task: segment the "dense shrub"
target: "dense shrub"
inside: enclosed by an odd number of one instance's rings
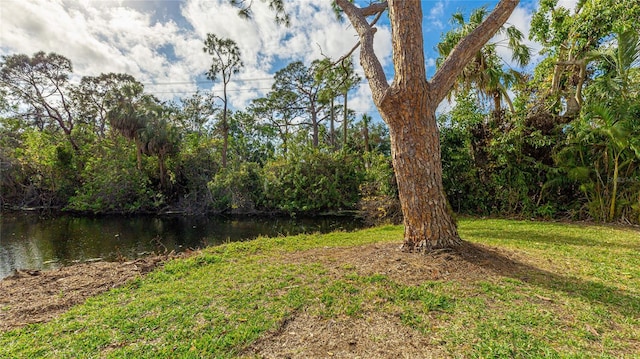
[[[13,180],[23,188],[20,194],[20,206],[33,207],[59,207],[64,205],[68,198],[72,194],[77,181],[77,157],[67,142],[62,140],[59,135],[29,129],[22,132],[19,141],[21,145],[10,153]]]
[[[229,167],[222,170],[214,176],[213,180],[209,182],[208,187],[211,193],[214,209],[219,212],[242,213],[252,213],[256,212],[257,207],[262,201],[263,196],[261,183],[262,179],[260,166],[255,163],[243,163],[233,167]]]
[[[153,192],[151,182],[145,172],[137,169],[134,149],[130,146],[126,146],[121,139],[114,145],[95,146],[94,151],[103,153],[99,156],[93,156],[87,161],[81,176],[82,184],[76,191],[75,195],[70,198],[67,209],[77,211],[97,213],[129,213],[156,210],[164,204],[164,197],[159,193]]]
[[[264,170],[264,190],[265,206],[290,213],[306,213],[355,209],[359,199],[359,188],[363,180],[362,162],[359,157],[347,152],[329,152],[318,149],[305,149],[282,158],[266,163]]]
[[[359,208],[361,215],[367,223],[371,224],[388,223],[399,224],[402,220],[402,212],[399,201],[397,185],[391,159],[385,155],[373,153],[365,153],[364,158],[366,164],[365,179],[360,188],[361,198],[359,204]]]
[[[220,168],[219,164],[220,160],[218,153],[214,150],[216,142],[209,137],[195,133],[191,133],[184,137],[182,142],[179,156],[170,163],[170,167],[175,168],[176,178],[176,182],[173,188],[173,200],[177,210],[189,214],[201,214],[216,210],[213,197],[208,185]]]

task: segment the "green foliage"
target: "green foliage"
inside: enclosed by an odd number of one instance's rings
[[[476,166],[473,150],[473,138],[472,129],[482,124],[484,115],[471,95],[456,97],[457,105],[448,116],[439,117],[442,164],[443,168],[443,183],[450,204],[454,211],[461,213],[488,213],[490,206],[488,202],[487,188],[483,187],[480,181],[480,168]]]
[[[349,58],[336,66],[328,59],[310,63],[292,62],[276,73],[272,90],[264,98],[254,99],[246,111],[227,110],[226,84],[242,67],[239,49],[233,41],[208,34],[203,50],[211,56],[212,64],[206,76],[225,85],[223,96],[200,92],[176,104],[164,103],[145,92],[143,85],[128,74],[103,74],[73,82],[71,61],[57,54],[9,55],[0,62],[0,109],[5,117],[0,124],[0,204],[4,207],[64,207],[72,211],[113,212],[178,211],[189,214],[213,212],[285,212],[290,214],[359,209],[368,219],[398,222],[401,216],[391,158],[389,135],[386,125],[366,115],[357,124],[348,104],[349,90],[359,82]],[[457,96],[454,109],[439,119],[443,181],[452,209],[460,213],[525,217],[591,219],[640,223],[640,85],[638,23],[640,7],[635,0],[605,0],[579,1],[574,9],[559,9],[557,0],[543,0],[533,16],[531,37],[542,43],[544,56],[530,75],[517,73],[505,67],[494,43],[484,46],[462,73],[452,93]],[[460,13],[453,16],[454,29],[444,35],[438,49],[442,61],[464,35],[476,28],[489,13],[483,8],[472,12],[467,20]],[[501,29],[516,62],[523,64],[530,59],[521,34],[514,26]],[[232,2],[249,16],[250,1]],[[282,1],[269,1],[278,13]],[[49,97],[38,96],[39,85]],[[29,83],[29,76],[37,77],[36,83]]]
[[[245,112],[238,111],[233,114],[229,121],[230,130],[229,149],[229,156],[230,160],[236,163],[253,162],[262,165],[270,159],[274,158],[275,149],[274,142],[276,135],[276,130],[268,124],[261,123],[257,117]]]
[[[42,130],[46,128],[52,132],[61,132],[75,151],[79,151],[79,145],[73,135],[74,127],[78,122],[72,110],[69,87],[69,78],[72,72],[72,65],[70,60],[58,54],[39,51],[31,57],[24,54],[19,54],[4,56],[0,62],[0,87],[6,90],[9,99],[12,103],[12,109],[19,115],[16,117],[23,117],[34,126]]]
[[[175,204],[178,209],[188,214],[203,214],[208,212],[214,210],[213,197],[210,190],[208,188],[208,184],[220,169],[220,159],[218,153],[214,150],[216,141],[206,135],[197,133],[189,133],[182,140],[180,146],[179,155],[174,161],[173,167],[176,173],[176,182],[173,187],[175,195],[178,197]]]
[[[233,75],[238,74],[243,66],[240,50],[235,41],[231,39],[221,38],[214,34],[208,33],[205,42],[204,52],[212,56],[212,65],[206,74],[208,79],[215,81],[221,76],[223,87],[223,96],[218,98],[222,99],[223,106],[221,114],[220,128],[222,141],[221,162],[223,168],[227,167],[227,158],[229,134],[229,123],[228,118],[229,114],[228,105],[227,87]]]
[[[80,123],[91,128],[91,132],[95,134],[100,138],[105,138],[109,123],[108,112],[113,110],[113,106],[118,106],[118,99],[124,96],[129,91],[136,89],[142,92],[142,85],[131,75],[120,73],[110,73],[97,76],[84,76],[77,87],[72,87],[72,94],[73,104],[78,112],[78,119]]]
[[[545,160],[550,155],[555,139],[553,131],[545,133],[529,125],[517,114],[511,114],[503,118],[508,125],[506,128],[490,121],[493,115],[483,111],[474,96],[468,95],[457,96],[456,106],[448,115],[440,118],[440,135],[442,146],[443,172],[443,182],[452,207],[456,212],[491,215],[526,216],[536,216],[540,197],[540,183],[544,182],[548,167]]]
[[[618,217],[633,222],[640,221],[639,203],[640,199],[640,120],[640,83],[633,76],[640,59],[640,38],[637,30],[627,31],[616,34],[617,46],[590,53],[589,58],[602,64],[603,71],[593,80],[593,84],[586,92],[590,102],[583,110],[580,118],[575,121],[567,128],[568,136],[566,146],[557,153],[556,160],[559,168],[564,171],[569,179],[576,182],[585,196],[587,210],[590,216],[600,221],[612,221]]]
[[[318,149],[309,149],[293,153],[286,157],[268,162],[264,169],[264,193],[266,206],[290,213],[332,211],[339,210],[354,209],[359,199],[358,189],[362,181],[361,161],[351,153],[343,152],[332,153]]]
[[[361,196],[359,204],[360,215],[368,222],[372,224],[388,223],[399,224],[402,220],[402,212],[399,201],[397,185],[394,170],[390,158],[382,154],[370,152],[366,152],[363,157],[366,166],[363,183],[360,186],[360,192]]]
[[[69,143],[60,139],[64,137],[60,134],[53,134],[30,129],[21,132],[19,139],[20,147],[15,149],[10,156],[15,159],[14,166],[19,163],[20,169],[16,168],[14,180],[27,188],[22,199],[22,205],[28,207],[62,207],[72,193],[77,178],[76,163],[78,159]]]
[[[114,142],[107,140],[92,148],[92,152],[102,154],[90,158],[85,165],[81,175],[82,185],[77,189],[75,194],[69,200],[67,209],[75,211],[98,213],[130,213],[150,211],[163,204],[162,196],[151,190],[151,182],[144,172],[137,170],[135,163],[135,150],[126,144],[123,139],[115,139]]]
[[[213,201],[213,205],[216,210],[221,212],[242,213],[251,213],[256,211],[257,207],[262,201],[263,196],[262,189],[262,184],[261,169],[257,163],[243,163],[236,166],[231,166],[223,169],[215,175],[213,179],[208,185]]]
[[[451,93],[467,95],[473,88],[477,95],[492,99],[494,103],[494,114],[495,120],[499,120],[502,115],[501,100],[505,100],[512,112],[514,111],[512,103],[507,91],[509,87],[522,79],[522,75],[513,69],[507,70],[503,64],[503,60],[498,56],[495,43],[490,43],[483,46],[475,55],[473,61],[466,65]],[[457,45],[459,41],[479,26],[489,14],[486,8],[482,7],[472,12],[467,23],[461,12],[453,14],[451,22],[455,27],[443,35],[441,41],[437,46],[439,56],[436,62],[439,67]],[[497,33],[506,36],[508,40],[507,47],[512,55],[512,61],[522,67],[528,64],[531,56],[529,48],[523,44],[523,34],[516,26],[503,27],[499,28]]]

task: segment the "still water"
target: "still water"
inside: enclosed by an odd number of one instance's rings
[[[191,248],[195,249],[227,242],[252,239],[258,236],[274,236],[342,230],[348,231],[363,227],[360,222],[349,217],[323,217],[296,219],[284,218],[243,218],[197,217],[152,217],[148,216],[128,217],[113,216],[92,218],[84,217],[60,216],[49,218],[42,218],[36,215],[16,214],[1,214],[0,219],[0,279],[10,275],[14,269],[50,269],[77,262],[100,259],[105,260],[116,260],[120,258],[134,258],[150,254],[174,250],[178,252]]]

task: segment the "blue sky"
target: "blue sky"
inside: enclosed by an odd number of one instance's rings
[[[262,96],[269,91],[274,73],[292,61],[303,60],[306,64],[325,55],[337,58],[349,51],[358,40],[349,24],[337,22],[330,8],[330,0],[287,0],[287,7],[292,16],[291,27],[285,28],[274,23],[272,14],[261,1],[254,1],[255,15],[252,21],[241,20],[236,14],[237,10],[229,6],[226,0],[0,0],[0,55],[23,53],[30,55],[38,51],[55,52],[68,57],[74,65],[75,80],[84,75],[94,76],[104,72],[124,72],[132,75],[145,84],[147,91],[167,100],[189,95],[200,89],[219,91],[221,85],[209,83],[203,75],[209,66],[209,59],[202,49],[206,33],[213,33],[236,40],[241,50],[245,67],[230,87],[231,104],[236,108],[244,108],[251,99]],[[491,9],[499,2],[495,0],[475,1],[423,0],[425,55],[429,73],[434,73],[436,53],[434,49],[442,34],[450,28],[449,21],[453,12],[460,11],[468,15],[473,9],[483,6]],[[392,73],[390,31],[387,22],[381,20],[376,37],[375,49],[391,79]],[[350,104],[359,115],[366,113],[377,117],[367,84],[363,83],[352,95]],[[508,22],[528,34],[530,18],[537,5],[537,0],[523,0]],[[575,6],[576,0],[560,0],[559,4],[571,9]],[[540,48],[537,44],[529,42],[535,53]]]

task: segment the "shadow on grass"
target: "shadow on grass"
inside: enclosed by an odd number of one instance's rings
[[[631,243],[605,242],[601,240],[595,240],[580,236],[573,236],[550,233],[542,233],[536,230],[523,230],[511,229],[507,230],[495,229],[485,229],[483,230],[470,230],[466,231],[470,237],[479,238],[485,238],[514,241],[536,242],[540,243],[560,245],[569,245],[576,246],[616,248],[623,248],[638,251],[640,251],[640,242],[636,243]]]
[[[489,270],[499,275],[519,280],[537,286],[566,293],[571,296],[580,297],[594,303],[606,305],[609,309],[634,318],[640,318],[640,297],[626,291],[605,284],[573,277],[564,276],[559,274],[538,268],[511,258],[498,250],[489,248],[478,244],[465,242],[454,251],[458,256],[470,263]]]

